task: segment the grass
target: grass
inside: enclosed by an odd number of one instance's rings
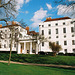
[[[75,70],[73,69],[69,69],[55,68],[50,67],[36,66],[25,65],[15,64],[10,64],[8,67],[7,63],[0,63],[0,75],[75,75]]]
[[[29,63],[33,63],[44,64],[51,64],[64,65],[70,65],[75,66],[75,56],[58,56],[54,57],[49,55],[36,55],[22,54],[12,54],[11,61],[21,62],[25,63],[25,62]],[[0,52],[0,60],[8,60],[9,54],[1,54]]]

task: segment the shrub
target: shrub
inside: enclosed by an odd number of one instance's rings
[[[66,56],[75,56],[75,54],[73,53],[65,53]]]
[[[37,53],[41,55],[46,55],[46,53],[42,51],[41,51]]]
[[[47,55],[53,56],[53,52],[46,52],[46,56]]]
[[[58,53],[58,55],[64,55],[64,53]]]

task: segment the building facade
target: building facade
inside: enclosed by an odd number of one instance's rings
[[[49,42],[52,41],[50,42],[54,42],[62,46],[62,50],[59,52],[64,53],[75,53],[75,36],[74,29],[75,31],[74,26],[74,22],[72,21],[75,21],[75,19],[72,19],[68,17],[59,18],[53,19],[52,20],[50,16],[49,18],[45,18],[47,19],[43,22],[39,24],[39,35],[45,36],[44,37],[48,40],[46,41],[41,43],[40,46],[41,46],[40,51],[49,52],[51,52],[52,51],[49,46]]]
[[[18,54],[37,54],[38,52],[37,48],[38,50],[37,46],[37,42],[36,38],[32,36],[27,34],[28,33],[26,29],[17,24],[13,23],[11,24],[13,25],[9,25],[5,26],[0,25],[0,51],[10,51],[11,41],[12,36],[12,32],[11,29],[13,29],[13,36],[12,47],[12,51],[17,51]]]
[[[18,24],[14,22],[11,23],[11,25],[4,26],[0,25],[0,51],[10,51],[11,42],[12,34],[12,27],[13,29],[13,38],[12,47],[12,51],[16,51],[18,55],[19,54],[39,54],[37,53],[41,51],[46,52],[52,52],[52,50],[50,48],[49,44],[50,42],[54,42],[62,46],[62,50],[59,52],[64,53],[75,53],[75,42],[74,23],[73,21],[75,21],[75,19],[72,19],[68,17],[65,17],[61,18],[55,18],[57,19],[45,18],[47,19],[43,22],[39,24],[39,35],[36,35],[38,34],[34,31],[29,31],[29,27],[24,28]]]

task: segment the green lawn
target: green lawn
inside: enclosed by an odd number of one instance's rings
[[[69,69],[55,68],[50,67],[36,66],[22,65],[16,64],[10,64],[8,67],[7,63],[0,63],[0,75],[75,75],[75,70],[73,69]]]
[[[12,54],[11,61],[21,62],[25,63],[25,62],[29,63],[33,63],[44,64],[51,64],[64,65],[70,65],[75,66],[75,56],[58,56],[54,57],[49,55],[36,55],[22,54]],[[7,54],[2,53],[4,54],[0,53],[0,60],[8,60],[9,54],[5,53]]]

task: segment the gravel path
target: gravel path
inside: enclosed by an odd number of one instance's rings
[[[52,67],[65,68],[74,68],[75,70],[75,66],[70,66],[64,65],[60,65],[48,64],[41,64],[29,63],[25,63],[15,62],[11,61],[10,63],[19,64],[25,65],[29,65],[42,66]],[[7,61],[0,60],[0,62],[7,63],[9,62]]]

